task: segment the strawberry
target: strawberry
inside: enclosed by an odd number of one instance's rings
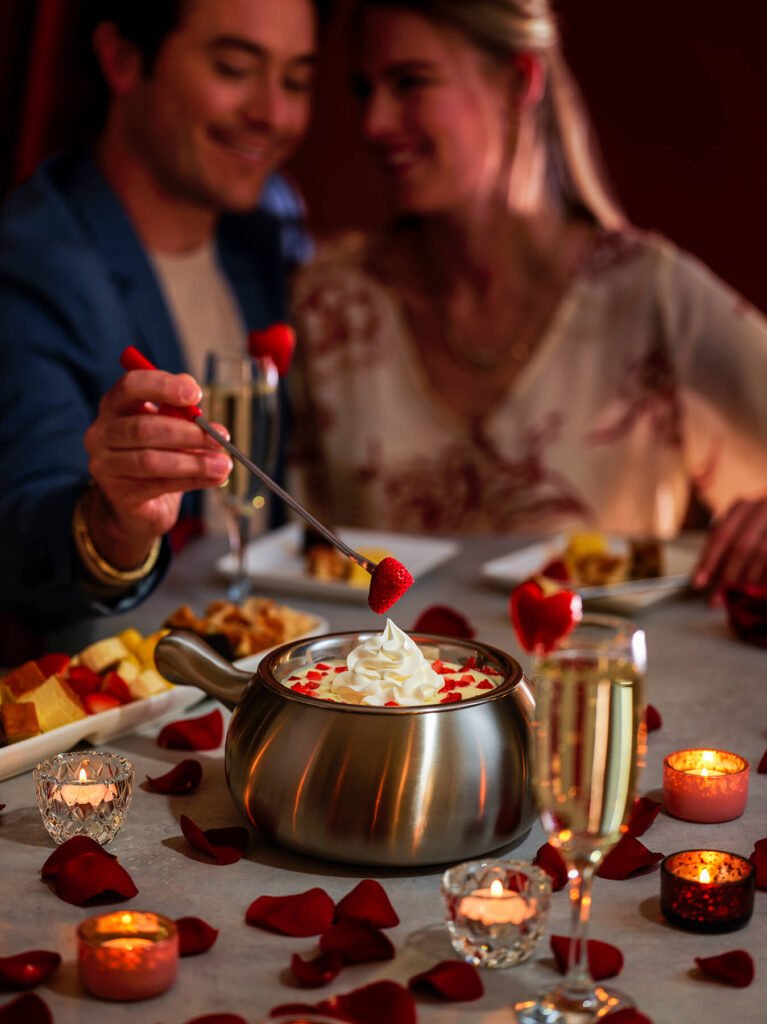
[[[411,574],[404,565],[392,557],[386,557],[377,564],[372,574],[368,597],[369,607],[378,614],[382,614],[392,607],[413,584],[414,580]]]
[[[290,325],[283,323],[275,323],[265,329],[251,331],[248,338],[248,346],[250,354],[255,358],[270,357],[276,365],[280,377],[287,373],[291,362],[295,346],[295,332]]]
[[[93,694],[100,690],[102,683],[102,679],[100,675],[84,665],[78,665],[69,668],[66,678],[68,684],[82,701],[88,694]]]
[[[46,679],[55,674],[64,673],[70,662],[70,657],[62,653],[49,653],[37,660],[37,664]]]
[[[88,714],[95,714],[115,708],[123,706],[121,702],[117,697],[106,693],[97,692],[87,694],[83,699],[83,704]]]
[[[116,671],[111,671],[105,674],[102,684],[101,692],[116,697],[121,704],[126,704],[132,701],[133,698],[127,683]]]
[[[510,599],[510,617],[520,643],[525,650],[539,654],[551,650],[559,640],[568,634],[582,617],[582,602],[579,594],[558,586],[553,582],[542,577],[527,580],[513,590]]]

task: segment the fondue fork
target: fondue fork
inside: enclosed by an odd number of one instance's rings
[[[371,581],[368,602],[371,608],[379,614],[391,607],[413,583],[413,577],[404,565],[390,556],[376,563],[354,550],[314,516],[306,507],[286,491],[270,476],[231,442],[205,418],[200,407],[195,405],[181,407],[162,404],[159,409],[161,413],[178,418],[185,418],[195,423],[235,459],[248,469],[269,489],[315,529],[322,536],[354,563],[371,575]],[[158,370],[147,358],[133,346],[128,346],[121,352],[120,363],[125,370]]]

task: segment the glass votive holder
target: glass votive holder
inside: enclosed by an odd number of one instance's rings
[[[115,912],[88,918],[78,926],[78,964],[81,983],[89,993],[100,998],[116,1001],[131,1001],[152,998],[167,990],[176,978],[178,962],[178,934],[175,923],[171,919],[152,912],[132,910]]]
[[[690,931],[713,933],[732,931],[744,926],[750,919],[754,910],[755,876],[754,867],[747,859],[736,854],[715,850],[685,850],[666,857],[661,866],[661,911],[669,922]]]
[[[92,750],[85,750],[59,754],[38,764],[33,772],[36,800],[44,825],[54,840],[60,844],[76,835],[86,835],[103,845],[111,841],[123,825],[132,800],[134,777],[134,768],[130,761],[120,755]]]
[[[749,777],[749,762],[739,755],[726,751],[710,749],[688,749],[668,754],[663,763],[663,804],[668,813],[683,820],[700,823],[717,823],[731,820],[742,815],[747,802]]]
[[[524,861],[482,860],[459,864],[446,870],[442,878],[441,889],[446,911],[446,924],[453,948],[466,961],[478,967],[505,968],[524,962],[531,956],[544,931],[549,912],[552,888],[550,876],[541,869]]]

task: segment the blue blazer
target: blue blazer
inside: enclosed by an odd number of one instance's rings
[[[72,152],[47,163],[11,195],[0,214],[0,608],[41,629],[100,614],[127,610],[145,597],[166,569],[169,557],[166,543],[159,570],[132,592],[113,602],[100,601],[82,587],[71,532],[72,509],[88,478],[83,434],[96,415],[100,398],[120,376],[119,354],[127,344],[133,344],[158,366],[175,373],[185,369],[181,346],[151,264],[122,206],[88,155]],[[285,286],[279,223],[266,212],[256,211],[243,216],[222,218],[216,238],[221,262],[233,288],[249,331],[285,317]]]

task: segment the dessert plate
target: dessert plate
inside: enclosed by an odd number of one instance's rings
[[[576,588],[584,601],[619,604],[636,609],[653,604],[687,588],[701,549],[703,535],[691,534],[663,543],[663,558],[665,573],[657,577],[627,580],[605,585]],[[486,562],[480,571],[484,579],[507,590],[519,582],[538,573],[551,560],[561,555],[566,545],[566,536],[557,534]],[[610,550],[620,551],[624,538],[607,536]]]
[[[337,599],[365,604],[368,596],[368,586],[353,586],[345,581],[331,581],[318,579],[310,575],[306,568],[302,551],[303,527],[296,523],[290,523],[249,544],[246,554],[246,570],[260,588],[277,590],[284,593],[310,595],[320,598]],[[340,538],[357,551],[371,548],[384,549],[408,568],[416,581],[458,553],[459,545],[453,541],[428,537],[339,527],[337,532]],[[225,577],[231,577],[235,571],[234,557],[228,554],[216,563],[217,568]]]
[[[276,649],[276,645],[236,660],[232,663],[235,667],[248,672],[254,673],[261,661],[267,654]],[[292,638],[288,643],[294,643],[299,640],[315,636],[320,636],[328,632],[329,626],[328,620],[322,617],[316,616],[315,621],[311,629],[300,635]]]
[[[130,732],[147,723],[169,714],[181,712],[205,697],[203,690],[190,686],[175,686],[165,691],[112,709],[98,713],[30,738],[0,748],[0,781],[31,769],[41,760],[71,749],[83,741],[95,748],[101,746],[107,741]]]

